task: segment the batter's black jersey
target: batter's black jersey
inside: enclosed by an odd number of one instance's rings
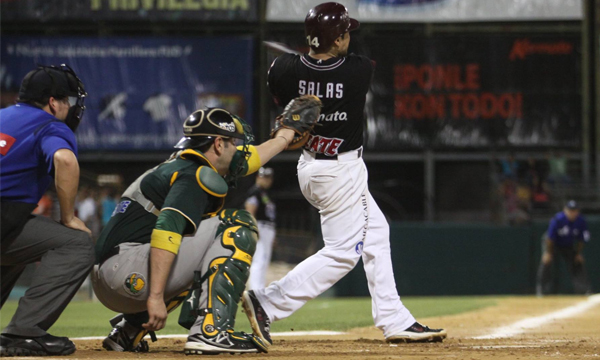
[[[306,150],[331,156],[361,147],[363,143],[363,131],[364,109],[367,94],[374,69],[373,62],[366,57],[353,54],[343,57],[336,57],[325,60],[318,60],[311,57],[307,54],[302,55],[284,54],[275,59],[269,71],[268,80],[268,85],[272,94],[279,105],[284,106],[294,98],[306,94],[318,95],[324,105],[319,121],[319,125],[314,128],[314,134],[305,145]]]
[[[270,197],[267,190],[254,185],[248,192],[248,196],[246,202],[256,206],[258,206],[254,215],[257,220],[260,221],[275,222],[276,216],[276,208],[275,204]]]

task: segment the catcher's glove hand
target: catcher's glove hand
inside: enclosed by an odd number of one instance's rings
[[[313,95],[303,95],[292,100],[285,106],[283,113],[276,118],[274,128],[271,132],[271,138],[275,138],[278,131],[283,128],[292,129],[295,133],[294,138],[289,144],[286,149],[291,150],[297,149],[303,146],[307,141],[310,133],[317,122],[320,115],[322,104],[319,98]]]

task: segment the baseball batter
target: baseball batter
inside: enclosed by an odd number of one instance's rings
[[[269,71],[268,85],[277,103],[282,104],[299,95],[310,94],[318,96],[324,104],[318,123],[303,150],[298,163],[298,179],[303,195],[320,212],[324,248],[298,265],[282,279],[271,284],[267,288],[245,292],[242,300],[255,334],[267,342],[272,343],[269,333],[270,322],[286,318],[303,306],[306,302],[327,290],[350,271],[362,257],[372,300],[372,312],[375,324],[383,333],[387,342],[441,341],[447,336],[444,329],[431,329],[418,323],[401,301],[396,288],[390,254],[389,227],[383,214],[369,192],[367,184],[367,170],[363,161],[363,110],[375,63],[364,56],[347,54],[351,31],[359,27],[359,21],[350,18],[344,5],[330,2],[318,5],[309,11],[305,20],[306,40],[310,46],[310,53],[302,55],[285,54],[275,59]]]

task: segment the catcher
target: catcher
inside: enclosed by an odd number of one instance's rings
[[[148,351],[148,343],[142,339],[148,332],[155,341],[154,332],[164,327],[168,313],[184,302],[179,323],[190,330],[184,349],[186,354],[252,353],[268,351],[261,338],[234,330],[237,307],[247,281],[258,235],[255,219],[246,210],[222,209],[229,186],[235,186],[237,178],[254,172],[294,141],[298,141],[317,122],[321,104],[316,97],[302,97],[292,100],[282,115],[271,139],[257,146],[249,145],[254,138],[250,127],[242,119],[220,108],[196,110],[183,123],[184,137],[174,146],[178,150],[166,161],[143,174],[129,186],[96,244],[96,263],[92,275],[93,286],[99,300],[111,310],[122,313],[110,320],[114,330],[103,340],[103,347],[110,351]]]

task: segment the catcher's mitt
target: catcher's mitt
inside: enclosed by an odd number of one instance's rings
[[[317,122],[320,115],[322,104],[319,98],[313,95],[303,95],[292,100],[285,106],[283,113],[276,118],[274,128],[271,132],[271,138],[275,137],[279,129],[284,128],[293,130],[295,134],[291,143],[287,146],[286,150],[292,150],[300,148],[307,142],[310,133]]]

